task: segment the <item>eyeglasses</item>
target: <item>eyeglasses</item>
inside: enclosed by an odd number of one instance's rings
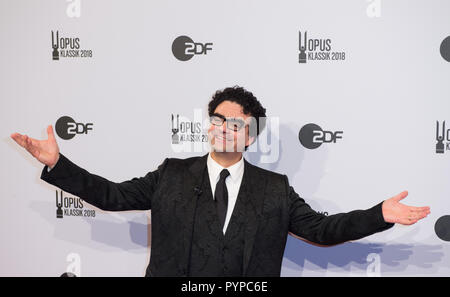
[[[216,126],[222,126],[225,120],[227,124],[227,128],[236,132],[240,130],[245,126],[245,122],[241,119],[235,118],[227,118],[224,116],[220,114],[214,113],[210,118],[211,125],[212,124]]]

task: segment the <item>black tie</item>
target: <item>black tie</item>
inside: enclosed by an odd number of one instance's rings
[[[227,211],[228,199],[228,193],[225,181],[226,179],[230,174],[228,170],[227,169],[223,169],[220,174],[220,178],[216,185],[214,198],[215,198],[216,207],[218,212],[218,216],[221,230],[223,230],[223,228],[225,221]]]

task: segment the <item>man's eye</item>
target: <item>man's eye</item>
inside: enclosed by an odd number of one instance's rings
[[[236,131],[236,129],[237,131],[240,127],[239,123],[232,121],[234,122],[230,122],[230,128]]]

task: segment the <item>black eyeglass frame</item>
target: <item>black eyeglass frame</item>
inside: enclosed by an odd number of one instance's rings
[[[218,113],[215,113],[210,116],[210,123],[216,126],[222,126],[225,121],[227,124],[227,129],[237,132],[239,131],[246,126],[246,124],[244,120],[238,118],[228,117],[228,118]]]

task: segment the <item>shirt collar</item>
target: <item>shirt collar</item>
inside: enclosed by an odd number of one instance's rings
[[[211,178],[217,182],[219,178],[220,173],[225,167],[222,166],[214,160],[211,156],[211,154],[208,154],[207,162],[208,172]],[[244,166],[244,160],[243,155],[240,160],[231,166],[230,166],[226,168],[230,173],[230,177],[234,183],[235,182],[237,181],[243,176]]]

